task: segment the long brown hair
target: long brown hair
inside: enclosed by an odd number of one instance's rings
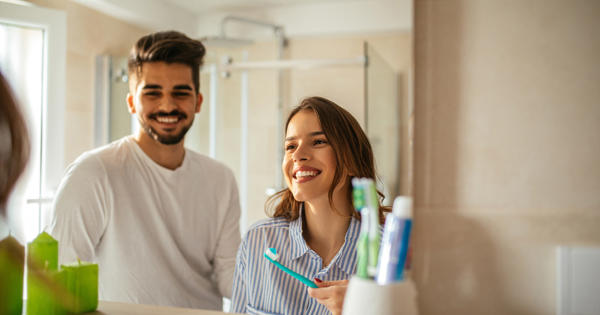
[[[331,186],[328,192],[329,202],[333,209],[337,212],[333,204],[333,195],[335,187],[343,180],[347,182],[347,187],[351,187],[351,177],[364,177],[376,180],[375,164],[372,148],[366,135],[355,118],[346,110],[328,99],[321,97],[310,97],[301,101],[299,105],[292,110],[287,119],[285,126],[286,131],[292,118],[300,111],[309,110],[315,113],[323,131],[336,156],[336,168]],[[302,202],[295,200],[291,191],[287,188],[269,197],[266,203],[266,210],[273,217],[283,217],[289,220],[294,220],[298,218]],[[383,212],[390,211],[389,207],[382,206],[379,200],[379,211],[380,221],[383,222]],[[348,201],[352,205],[352,190],[348,188],[347,195]],[[352,216],[360,220],[360,213],[354,210]],[[378,191],[381,200],[383,195]],[[341,178],[347,174],[352,175]]]
[[[0,72],[0,216],[5,216],[5,207],[8,197],[19,177],[24,170],[28,161],[30,149],[26,124],[13,94],[4,76]]]

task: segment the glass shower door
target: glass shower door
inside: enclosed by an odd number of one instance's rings
[[[201,75],[200,90],[204,98],[201,112],[197,114],[193,125],[186,137],[186,147],[211,157],[223,163],[233,171],[239,187],[240,202],[242,207],[241,226],[242,232],[252,223],[264,217],[264,205],[268,188],[277,188],[282,185],[276,183],[276,172],[280,171],[281,162],[277,160],[277,105],[277,75],[275,71],[269,70],[225,72],[224,59],[230,59],[236,62],[240,62],[257,57],[253,53],[241,48],[212,48],[207,54]]]
[[[376,171],[381,181],[378,187],[385,195],[384,204],[391,205],[394,197],[400,193],[400,185],[401,145],[403,137],[401,133],[401,125],[404,118],[400,110],[399,79],[398,75],[371,45],[365,43],[365,54],[367,58],[367,65],[365,69],[365,113],[366,131],[372,146],[376,164]]]

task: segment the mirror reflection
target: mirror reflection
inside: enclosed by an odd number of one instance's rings
[[[197,176],[186,184],[189,189],[204,189],[206,204],[215,209],[224,204],[211,199],[210,188],[237,187],[241,209],[239,223],[242,234],[258,221],[267,218],[264,201],[290,186],[281,170],[286,150],[284,139],[289,137],[286,122],[295,107],[308,97],[320,96],[342,107],[364,130],[372,147],[377,178],[375,185],[385,198],[373,208],[381,215],[382,206],[391,206],[394,196],[411,194],[412,178],[412,1],[391,1],[288,1],[274,5],[269,1],[231,1],[228,6],[218,2],[193,2],[174,0],[136,1],[31,1],[0,2],[0,44],[16,48],[2,51],[0,66],[24,108],[30,131],[32,163],[16,186],[7,205],[7,221],[2,220],[1,235],[13,234],[22,242],[30,242],[45,229],[55,236],[62,233],[47,227],[51,222],[53,205],[69,205],[69,211],[86,207],[71,200],[89,190],[84,184],[86,177],[66,166],[81,164],[88,157],[118,142],[157,162],[162,157],[137,137],[137,145],[126,144],[129,134],[153,136],[148,125],[140,127],[149,98],[170,93],[181,101],[187,97],[198,106],[183,112],[165,112],[157,122],[168,125],[175,115],[192,127],[185,136],[185,148],[217,161],[232,171],[231,177],[217,175],[220,166],[214,163],[215,176]],[[156,73],[179,73],[171,63],[140,66],[134,74],[128,67],[128,53],[133,43],[146,33],[174,29],[202,42],[206,50],[199,72],[200,89],[196,91],[190,77],[171,87],[171,81],[157,78]],[[127,205],[118,195],[106,199],[119,202],[101,207],[103,215],[92,219],[79,217],[64,223],[70,232],[86,227],[86,238],[79,240],[70,239],[70,244],[83,243],[91,251],[101,251],[99,239],[119,243],[118,237],[104,235],[105,219],[115,214],[110,209]],[[163,190],[151,194],[139,194],[135,207],[158,208]],[[324,249],[306,240],[326,265],[335,260],[332,254],[343,250],[340,244]],[[209,307],[218,308],[230,284],[216,279]],[[80,194],[56,195],[72,183],[62,180],[81,175]],[[357,226],[345,221],[337,225],[331,223],[338,236]],[[218,221],[205,229],[217,228],[232,219],[237,230],[237,216],[213,218]],[[74,260],[80,257],[92,262],[94,255],[78,250],[66,254]],[[187,232],[194,231],[193,221],[171,222]],[[118,296],[118,285],[107,291],[105,285],[100,287],[103,297]],[[158,231],[152,236],[158,248],[167,238]],[[124,279],[130,276],[129,268],[111,274]],[[349,206],[351,202],[336,200],[335,205]],[[97,236],[86,225],[97,225]],[[323,127],[311,117],[315,130]],[[132,182],[119,188],[129,189],[137,184]],[[294,120],[294,128],[306,127]],[[119,222],[138,222],[130,217]],[[306,231],[316,230],[307,222]],[[180,306],[197,306],[201,304],[185,303]],[[184,234],[185,243],[194,239]],[[344,169],[344,176],[355,176]],[[206,248],[203,252],[220,250]]]

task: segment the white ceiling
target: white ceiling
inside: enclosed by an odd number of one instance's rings
[[[367,0],[161,0],[163,1],[187,10],[196,14],[203,14],[218,11],[230,11],[253,10],[258,9],[298,5],[321,3],[341,2],[342,1],[346,2],[369,1]]]
[[[226,16],[233,15],[284,26],[286,35],[291,36],[369,32],[412,29],[412,0],[71,0],[137,26],[153,31],[173,29],[198,37],[217,35],[221,33],[221,23]],[[234,24],[234,28],[228,27],[228,35],[240,37],[247,35],[258,38],[261,34],[247,34],[257,29],[248,27],[236,29]]]

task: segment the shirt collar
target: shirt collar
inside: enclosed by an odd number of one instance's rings
[[[360,231],[361,222],[352,217],[345,236],[345,241],[341,249],[333,259],[330,267],[334,265],[349,275],[353,274],[355,272],[356,264],[356,245]],[[299,217],[295,220],[290,222],[289,228],[291,241],[291,259],[296,259],[308,253],[310,249],[307,244],[302,235],[302,220],[304,209],[304,204],[302,202],[299,213]]]

